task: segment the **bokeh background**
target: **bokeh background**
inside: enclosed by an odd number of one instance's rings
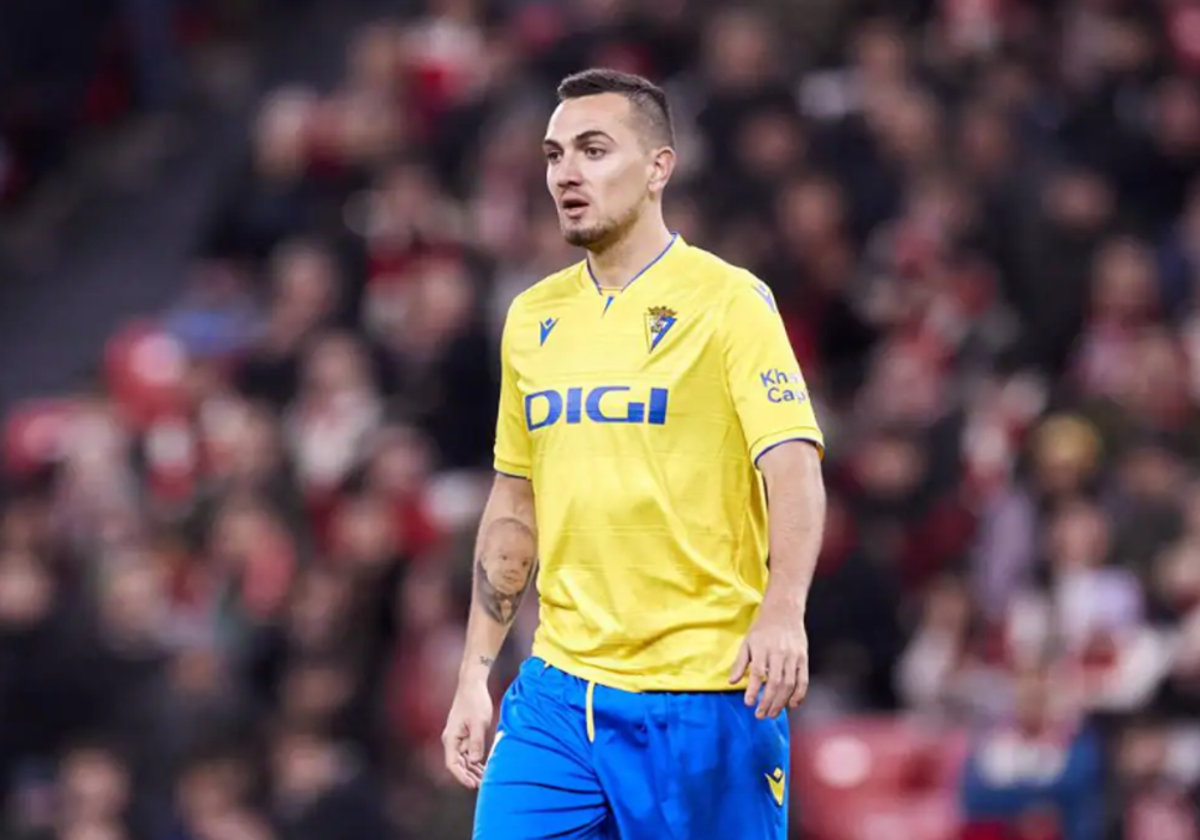
[[[793,837],[816,840],[1196,840],[1200,747],[1200,5],[1192,0],[749,0],[736,6],[713,0],[40,0],[0,3],[0,379],[4,479],[0,533],[0,787],[3,840],[312,840],[469,837],[472,801],[441,769],[439,733],[453,691],[470,591],[471,541],[490,477],[499,327],[512,296],[578,256],[560,241],[538,145],[560,76],[596,64],[642,72],[667,86],[677,114],[681,160],[666,212],[687,239],[755,270],[774,287],[828,436],[829,527],[809,610],[812,687],[794,722]],[[496,674],[498,697],[527,648],[536,615],[528,602]]]

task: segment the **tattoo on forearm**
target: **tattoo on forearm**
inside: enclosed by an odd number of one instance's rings
[[[493,619],[506,626],[511,623],[532,580],[537,564],[535,534],[525,523],[513,518],[502,518],[491,524],[481,540],[481,550],[475,564],[475,591],[478,602]]]
[[[507,625],[512,622],[528,587],[531,576],[525,580],[524,584],[516,591],[511,592],[502,590],[492,583],[487,570],[488,562],[481,558],[476,563],[476,592],[480,603],[491,617],[501,624]]]
[[[491,668],[495,661],[494,657],[490,657],[481,655],[479,658],[480,664],[486,667]]]

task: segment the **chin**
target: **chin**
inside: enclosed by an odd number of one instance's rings
[[[608,235],[609,231],[604,228],[596,226],[586,227],[573,227],[563,226],[562,230],[565,240],[572,246],[586,248],[603,241]]]

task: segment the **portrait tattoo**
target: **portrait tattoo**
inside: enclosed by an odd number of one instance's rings
[[[512,622],[532,579],[537,565],[536,550],[536,538],[532,530],[521,521],[511,518],[502,518],[491,524],[483,536],[480,553],[475,565],[475,586],[479,602],[491,617],[506,626]]]

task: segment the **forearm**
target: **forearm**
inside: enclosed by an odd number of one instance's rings
[[[804,610],[823,540],[826,506],[826,497],[819,456],[816,448],[802,441],[782,445],[764,455],[760,462],[767,484],[768,498],[770,575],[765,597],[767,602],[786,604],[799,610]]]
[[[481,520],[474,558],[473,591],[460,678],[486,678],[506,638],[521,602],[536,573],[536,527],[532,489],[528,481],[498,475]],[[518,559],[526,556],[529,562],[522,564]]]

